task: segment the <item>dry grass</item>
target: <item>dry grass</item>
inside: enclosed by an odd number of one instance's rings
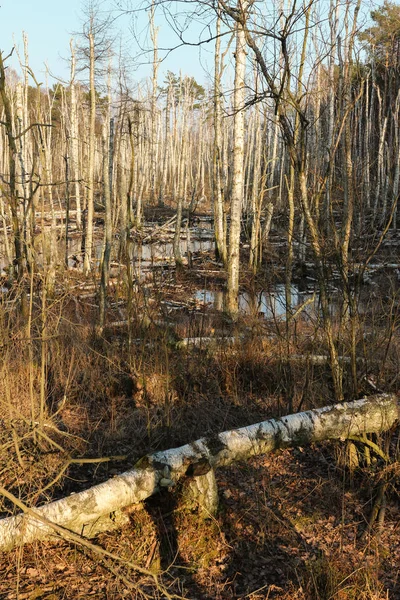
[[[46,333],[43,337],[43,315],[39,294],[32,306],[31,328],[15,307],[20,297],[17,292],[14,304],[0,306],[1,339],[0,404],[1,423],[0,468],[2,484],[32,507],[103,480],[130,466],[145,453],[186,443],[203,435],[326,404],[333,400],[328,366],[287,360],[293,354],[326,354],[319,322],[300,321],[292,325],[288,339],[285,323],[265,324],[252,315],[233,325],[206,311],[177,311],[166,326],[159,321],[164,311],[161,291],[143,317],[144,296],[141,290],[134,299],[128,328],[105,331],[101,337],[95,333],[95,299],[78,300],[69,290],[47,304],[45,313]],[[99,545],[158,573],[169,590],[187,599],[276,598],[283,600],[381,600],[400,597],[396,566],[400,560],[398,521],[399,473],[396,461],[383,473],[379,460],[351,475],[345,463],[336,461],[333,447],[293,450],[271,457],[263,457],[219,473],[220,510],[216,518],[205,521],[169,496],[148,501],[142,510],[131,513],[131,524],[123,532],[101,535]],[[0,598],[118,598],[163,597],[158,588],[122,566],[99,561],[77,546],[61,542],[54,544],[39,544],[16,551],[1,561]],[[378,317],[372,319],[368,342],[357,340],[368,365],[368,377],[389,391],[399,386],[400,347],[397,334],[397,314],[392,302],[390,317],[381,328]],[[375,491],[383,477],[390,482],[385,524],[378,541],[358,537],[369,516]],[[185,349],[175,344],[176,337],[200,335],[238,335],[237,343],[216,348]],[[88,465],[68,464],[69,458],[115,455],[127,455],[124,461]],[[126,291],[124,286],[115,291],[115,307],[110,308],[109,321],[117,320]],[[360,366],[360,393],[373,391]],[[14,508],[3,500],[1,510],[7,515]],[[392,440],[392,452],[400,451]]]

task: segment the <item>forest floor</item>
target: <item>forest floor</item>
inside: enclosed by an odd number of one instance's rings
[[[299,313],[289,325],[278,311],[269,318],[260,309],[260,292],[277,297],[276,285],[282,283],[282,270],[271,268],[282,258],[279,241],[269,252],[263,277],[255,278],[242,269],[242,292],[259,299],[234,322],[226,318],[205,293],[223,289],[225,272],[209,253],[193,254],[191,264],[178,271],[167,265],[150,269],[144,280],[126,281],[126,269],[117,270],[109,290],[107,326],[101,333],[96,327],[98,310],[95,279],[84,280],[77,269],[60,275],[55,295],[44,303],[40,277],[26,283],[33,292],[27,318],[22,309],[23,286],[5,293],[0,308],[0,345],[2,356],[0,379],[0,484],[32,507],[86,488],[132,467],[145,453],[178,446],[210,434],[334,402],[329,365],[311,361],[312,355],[327,355],[323,326],[317,308]],[[55,600],[81,598],[113,599],[182,597],[189,599],[384,600],[400,598],[400,506],[399,430],[376,441],[390,449],[393,461],[387,465],[379,458],[350,464],[347,443],[328,443],[278,452],[218,471],[219,509],[216,516],[206,519],[180,502],[179,490],[155,496],[130,512],[130,523],[120,531],[99,535],[95,543],[113,555],[105,556],[92,548],[57,540],[25,546],[0,557],[0,600]],[[400,386],[399,304],[396,265],[385,266],[384,254],[372,282],[362,292],[362,311],[357,315],[358,397],[380,391],[397,392]],[[379,521],[368,531],[371,513],[383,482],[386,487],[386,506],[381,506]],[[315,281],[311,267],[295,280],[307,290]],[[351,374],[344,362],[345,399],[352,399]],[[8,501],[0,501],[2,517],[16,511]],[[342,354],[347,354],[349,341],[345,330],[340,341]],[[193,338],[215,338],[214,344],[192,342]],[[147,569],[155,578],[142,574],[135,566]],[[79,464],[79,458],[90,459],[92,463]]]
[[[130,524],[121,531],[100,535],[95,542],[102,548],[151,571],[158,576],[159,587],[147,576],[141,576],[134,569],[90,550],[64,542],[38,543],[4,555],[0,563],[0,597],[5,600],[42,599],[50,600],[96,598],[113,600],[128,598],[167,598],[160,587],[162,583],[170,595],[195,600],[239,599],[260,600],[360,599],[379,600],[400,598],[400,510],[395,489],[389,493],[384,524],[372,534],[360,539],[372,508],[373,489],[382,472],[360,471],[351,476],[342,463],[344,449],[332,444],[325,444],[315,447],[287,450],[269,456],[259,457],[217,473],[220,503],[217,517],[204,520],[194,511],[186,510],[170,493],[150,499],[131,513]]]

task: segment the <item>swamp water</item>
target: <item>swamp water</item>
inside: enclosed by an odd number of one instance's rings
[[[132,263],[140,271],[148,271],[152,266],[164,264],[168,265],[174,262],[173,243],[173,230],[157,233],[157,226],[146,222],[143,227],[143,231],[148,234],[143,241],[132,241],[128,242],[129,251]],[[213,232],[210,219],[199,219],[199,226],[182,229],[180,244],[181,255],[184,259],[191,255],[204,252],[205,253],[213,251],[215,246]],[[81,250],[81,236],[72,234],[69,238],[68,245],[68,267],[82,269]],[[93,242],[93,261],[97,267],[100,263],[103,246],[103,238],[95,234]],[[8,266],[8,260],[6,254],[3,236],[0,234],[0,270],[4,271]],[[64,261],[65,247],[65,229],[58,232],[61,239],[58,243],[59,262]],[[112,244],[112,260],[119,255],[119,240],[114,238]],[[43,254],[40,249],[36,254],[35,258],[38,265],[43,266]],[[158,234],[158,239],[145,239],[153,236]],[[44,234],[50,236],[50,227]]]
[[[170,235],[164,239],[159,239],[152,241],[128,241],[128,249],[132,264],[140,273],[144,271],[146,272],[156,265],[160,266],[164,264],[169,265],[174,262],[173,242]],[[201,229],[192,229],[188,235],[183,233],[180,240],[180,250],[182,257],[187,259],[189,255],[193,255],[199,253],[205,253],[213,251],[215,245],[212,231]],[[69,254],[69,267],[76,266],[75,262],[75,257],[80,255],[81,251],[81,241],[80,237],[73,237],[69,242],[68,250]],[[94,255],[96,264],[100,263],[102,253],[103,241],[97,238],[94,242]],[[114,239],[112,247],[112,257],[118,256],[119,246],[119,241]]]
[[[267,291],[261,291],[253,293],[245,292],[239,292],[238,304],[239,312],[244,315],[261,317],[267,320],[285,321],[287,312],[286,305],[285,284],[275,284]],[[310,321],[320,319],[322,315],[318,291],[309,287],[305,290],[301,290],[297,284],[291,284],[291,297],[290,312],[293,316],[297,312],[304,319]],[[212,290],[200,289],[195,292],[194,297],[196,303],[213,310],[222,312],[225,308],[226,290]],[[330,295],[329,309],[332,317],[339,317],[343,300],[339,291],[335,288]],[[358,309],[360,315],[366,311],[367,306],[365,302],[359,302]]]
[[[136,277],[140,281],[145,279],[154,267],[170,266],[174,261],[173,244],[172,240],[173,231],[163,232],[163,239],[136,241],[129,241],[129,253]],[[260,316],[268,320],[285,320],[286,314],[285,285],[277,284],[268,290],[255,293],[243,292],[239,293],[239,312],[245,315]],[[191,255],[213,252],[215,245],[213,232],[209,222],[205,221],[200,226],[183,229],[180,241],[180,248],[183,259],[187,259]],[[301,291],[297,285],[291,285],[291,304],[290,309],[293,315],[301,306],[306,305],[301,310],[303,318],[314,319],[320,315],[319,299],[318,294],[313,292],[313,286]],[[200,289],[195,292],[192,297],[197,304],[218,311],[224,311],[226,294],[224,290],[215,290]],[[82,269],[81,250],[81,236],[72,236],[69,241],[68,247],[69,263],[70,268]],[[95,237],[94,242],[94,261],[98,267],[101,259],[103,244],[102,237]],[[341,300],[337,291],[333,292],[330,306],[332,316],[338,314]],[[0,269],[6,269],[8,264],[3,243],[0,238]],[[118,257],[119,241],[114,238],[112,248],[112,258]],[[147,223],[144,228],[149,232],[148,239],[158,229],[154,225]],[[62,239],[59,243],[59,261],[63,260],[65,249],[64,243]],[[39,252],[36,257],[38,264],[43,263],[43,255]]]
[[[257,316],[261,316],[266,319],[276,319],[281,320],[286,318],[286,310],[285,287],[283,284],[277,284],[267,291],[261,291],[256,293],[242,292],[239,295],[239,312],[245,315]],[[309,290],[305,291],[300,291],[298,286],[292,284],[291,289],[291,311],[294,312],[301,306],[308,302],[303,311],[304,315],[310,318],[316,315],[318,311],[318,296]],[[225,302],[226,292],[223,290],[206,290],[202,289],[196,291],[194,298],[197,302],[218,311],[223,311]]]

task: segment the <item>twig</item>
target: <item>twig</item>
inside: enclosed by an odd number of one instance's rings
[[[184,600],[179,596],[169,594],[164,585],[159,582],[156,574],[147,569],[142,567],[131,561],[123,558],[114,553],[110,552],[75,533],[68,530],[50,521],[23,503],[23,502],[2,486],[0,486],[0,494],[9,500],[26,514],[49,527],[59,536],[69,542],[73,542],[105,558],[109,558],[128,567],[133,570],[152,579],[158,590],[166,596],[167,600],[179,599]]]
[[[348,439],[354,441],[361,443],[369,447],[380,457],[387,463],[390,462],[390,457],[375,443],[371,440],[370,441],[367,437],[361,436],[349,436]]]
[[[374,502],[369,520],[367,525],[360,537],[360,539],[364,539],[368,533],[370,533],[377,518],[381,528],[382,527],[385,510],[386,498],[385,500],[386,491],[388,486],[388,482],[384,481],[379,485],[377,494]]]

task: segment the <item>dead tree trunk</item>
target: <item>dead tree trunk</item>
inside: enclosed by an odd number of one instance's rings
[[[232,318],[236,318],[238,310],[239,272],[239,258],[241,223],[241,215],[244,191],[244,111],[246,59],[246,38],[244,28],[248,6],[247,0],[241,3],[238,2],[238,9],[241,15],[241,19],[237,21],[235,61],[234,106],[233,162],[232,172],[233,176],[231,198],[228,261],[227,304],[226,308],[227,312]]]
[[[91,29],[89,34],[90,54],[90,87],[89,91],[90,103],[89,130],[89,146],[87,188],[87,218],[84,263],[84,270],[85,274],[89,273],[91,269],[91,262],[93,246],[93,227],[94,205],[94,172],[95,150],[95,129],[96,111],[95,68],[95,55],[94,36]]]
[[[21,229],[18,212],[18,205],[19,203],[16,179],[16,162],[18,153],[15,138],[13,134],[13,123],[10,99],[6,87],[6,75],[5,77],[6,68],[4,62],[9,57],[4,58],[0,51],[0,97],[2,101],[5,119],[4,123],[8,143],[9,155],[9,182],[8,191],[9,203],[11,211],[15,253],[15,259],[17,274],[19,278],[23,275],[25,268],[25,264],[23,259]]]
[[[162,488],[173,487],[176,482],[195,471],[198,464],[207,466],[208,471],[281,448],[300,446],[329,439],[345,440],[350,437],[387,430],[400,418],[400,407],[395,395],[382,394],[348,403],[343,403],[266,421],[198,440],[178,448],[158,452],[144,457],[130,470],[103,483],[81,492],[40,507],[35,511],[41,519],[28,514],[21,514],[0,520],[0,551],[7,551],[18,545],[52,537],[53,528],[43,521],[47,521],[87,537],[93,536],[102,531],[120,526],[124,521],[123,507],[141,502]]]
[[[224,188],[222,168],[222,92],[221,79],[223,68],[223,60],[220,49],[221,42],[220,37],[220,32],[221,18],[218,11],[216,29],[216,35],[214,73],[214,110],[213,119],[214,123],[213,158],[213,202],[214,226],[217,258],[222,260],[225,266],[227,257],[224,197]]]
[[[79,163],[79,133],[78,128],[77,105],[76,83],[75,79],[76,65],[75,47],[74,46],[73,40],[70,41],[71,55],[70,95],[70,145],[71,165],[74,182],[76,211],[76,229],[81,232],[82,224],[81,203],[80,184],[79,180],[80,176]]]

